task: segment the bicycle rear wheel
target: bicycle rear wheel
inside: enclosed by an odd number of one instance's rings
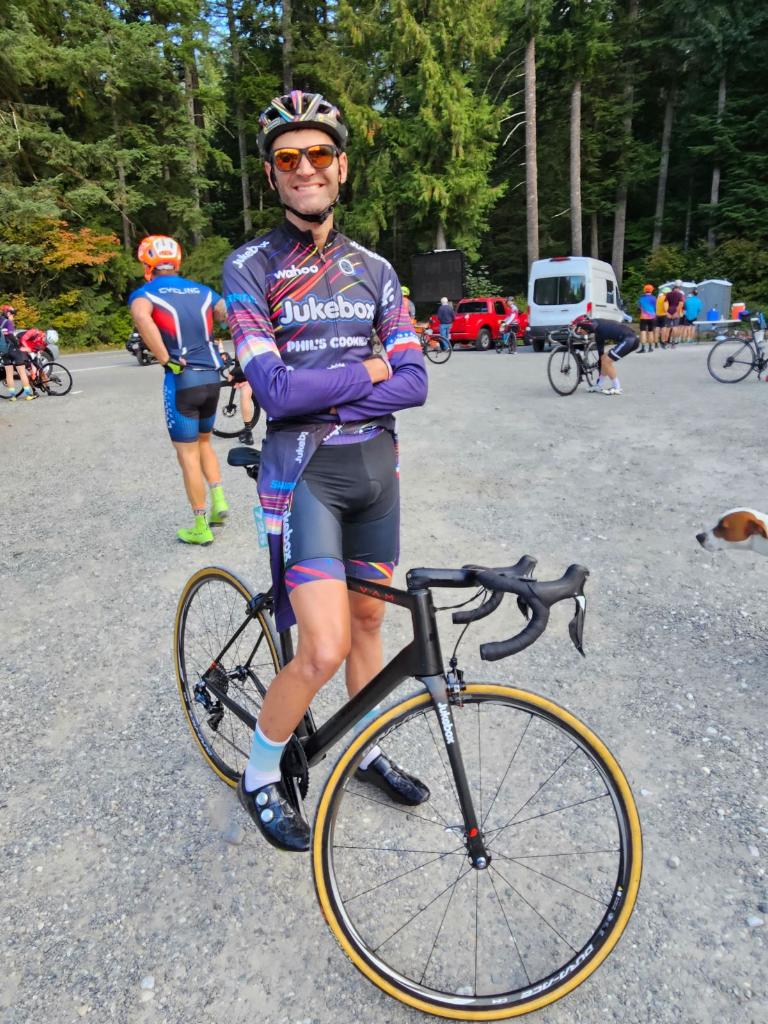
[[[554,1002],[585,980],[612,951],[627,924],[638,894],[642,856],[640,825],[632,794],[619,766],[602,742],[571,714],[543,697],[497,684],[467,684],[462,707],[452,706],[455,728],[480,825],[491,860],[486,870],[474,870],[467,856],[462,819],[440,727],[429,694],[420,693],[391,708],[354,739],[332,771],[319,802],[313,835],[312,858],[316,889],[324,915],[343,950],[370,981],[397,1000],[425,1012],[460,1020],[497,1020],[520,1015]],[[355,770],[365,752],[379,741],[386,754],[429,785],[431,799],[416,808],[393,803],[355,778]]]
[[[573,393],[578,386],[581,376],[579,358],[567,347],[562,346],[553,350],[548,360],[547,367],[547,372],[550,383],[554,390],[561,396],[567,396]]]
[[[237,390],[230,382],[224,381],[221,385],[220,396],[213,428],[213,435],[223,438],[234,438],[244,431],[252,429],[256,424],[260,415],[260,406],[253,397],[254,412],[252,417],[247,421],[241,416],[240,405],[240,398]]]
[[[252,730],[208,687],[212,684],[257,719],[266,688],[282,666],[270,613],[264,610],[253,613],[249,606],[253,596],[251,588],[235,574],[223,568],[207,567],[194,574],[185,585],[178,604],[174,633],[174,660],[180,697],[189,726],[207,763],[228,785],[235,786],[244,769],[250,753]]]
[[[755,353],[751,342],[735,337],[727,337],[713,345],[708,354],[707,365],[709,372],[713,378],[719,382],[728,383],[735,383],[744,380],[755,367]]]
[[[425,349],[425,354],[430,361],[437,364],[446,362],[450,357],[452,353],[452,348],[449,341],[447,348],[442,348],[439,344],[434,348],[428,344]]]
[[[40,367],[39,375],[35,383],[37,388],[52,396],[64,396],[72,389],[72,377],[69,371],[61,364],[54,362],[47,362]]]

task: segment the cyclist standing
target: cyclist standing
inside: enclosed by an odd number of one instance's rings
[[[259,146],[267,179],[286,212],[282,225],[235,251],[224,264],[224,283],[230,325],[239,361],[268,420],[257,487],[268,530],[278,629],[298,623],[297,655],[276,677],[267,691],[254,735],[250,759],[238,786],[238,798],[267,840],[280,849],[308,850],[309,826],[289,800],[281,779],[280,762],[283,750],[317,692],[344,662],[349,695],[360,691],[383,666],[381,631],[384,603],[346,589],[346,575],[388,583],[399,555],[399,488],[393,412],[424,403],[428,384],[423,358],[394,269],[383,259],[335,230],[332,213],[347,175],[347,130],[337,109],[320,95],[295,91],[275,99],[260,116]],[[375,748],[362,760],[357,776],[403,804],[419,804],[429,797],[428,789]],[[374,331],[383,345],[383,354],[374,356],[371,339]]]
[[[656,343],[655,329],[656,307],[653,284],[646,284],[643,289],[643,293],[639,298],[637,303],[639,310],[640,338],[641,346],[639,350],[640,353],[653,351]]]
[[[220,467],[211,443],[211,435],[219,397],[221,358],[213,338],[213,319],[225,320],[226,312],[223,300],[209,287],[178,275],[182,256],[180,245],[173,239],[165,236],[151,235],[140,243],[137,256],[144,267],[146,283],[131,294],[128,302],[135,326],[146,345],[165,369],[163,391],[167,427],[181,468],[186,492],[194,515],[193,527],[178,529],[177,536],[183,543],[207,545],[214,540],[210,525],[221,525],[230,510],[222,489]],[[206,480],[210,488],[211,500],[210,519],[206,515]]]
[[[18,374],[22,385],[25,401],[33,400],[35,396],[30,385],[25,366],[27,357],[18,342],[16,337],[14,320],[15,308],[9,305],[0,306],[0,356],[5,372],[6,390],[13,391],[13,379],[14,369]],[[16,401],[15,395],[9,400]]]
[[[639,347],[639,338],[629,325],[612,320],[579,316],[572,323],[573,329],[581,334],[593,334],[600,360],[600,374],[595,384],[588,390],[609,395],[623,395],[623,391],[616,370],[616,363]],[[606,354],[605,349],[606,342],[614,344]]]

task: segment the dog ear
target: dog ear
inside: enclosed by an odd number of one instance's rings
[[[750,519],[747,525],[746,532],[748,536],[756,535],[760,535],[768,540],[768,531],[763,523],[761,523],[754,519]]]

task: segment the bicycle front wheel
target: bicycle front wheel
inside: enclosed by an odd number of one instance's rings
[[[435,1015],[462,1020],[497,1020],[521,1015],[554,1002],[588,978],[616,945],[633,910],[639,888],[642,854],[640,825],[631,790],[618,764],[599,738],[569,713],[545,698],[500,684],[467,684],[462,706],[452,706],[455,729],[480,826],[490,858],[487,870],[475,870],[467,857],[463,821],[441,731],[429,694],[418,693],[387,711],[354,739],[331,773],[318,805],[311,851],[317,896],[334,936],[359,970],[380,989],[407,1005]],[[362,755],[379,741],[386,755],[420,778],[430,788],[430,800],[415,808],[393,803],[354,776]]]
[[[220,396],[213,428],[213,435],[223,438],[234,438],[244,431],[252,429],[258,421],[260,413],[260,406],[253,397],[254,415],[247,421],[241,414],[239,391],[231,383],[224,381],[221,386]]]
[[[186,718],[205,760],[222,780],[234,787],[245,768],[251,748],[252,729],[209,687],[213,686],[256,720],[267,687],[282,666],[270,614],[265,610],[253,612],[250,607],[253,594],[249,586],[235,574],[223,568],[207,567],[194,574],[185,585],[178,604],[174,633],[174,659],[179,692]]]
[[[578,357],[567,347],[557,347],[550,355],[547,365],[547,372],[550,383],[554,390],[561,396],[567,396],[573,393],[579,385],[581,375]]]
[[[54,396],[64,396],[72,389],[72,378],[70,372],[63,365],[53,362],[43,363],[40,369],[36,386],[47,394]]]
[[[713,378],[719,382],[728,383],[735,383],[744,380],[754,368],[755,360],[755,354],[751,342],[734,337],[727,337],[714,344],[708,353],[707,364],[709,372]]]
[[[433,348],[428,344],[426,348],[426,355],[429,360],[434,363],[444,363],[449,359],[452,353],[452,348],[449,342],[448,347],[444,348],[440,347],[439,345]]]

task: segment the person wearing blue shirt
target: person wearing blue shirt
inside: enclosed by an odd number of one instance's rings
[[[178,529],[177,536],[183,543],[207,545],[213,541],[212,525],[221,525],[230,511],[221,486],[221,472],[217,457],[210,442],[220,392],[222,360],[213,336],[213,320],[226,320],[224,300],[208,286],[179,276],[182,249],[174,239],[163,236],[147,236],[139,246],[138,259],[144,266],[146,283],[131,294],[128,302],[135,326],[146,345],[165,369],[163,391],[167,427],[181,468],[186,491],[194,516],[194,527]],[[206,480],[211,492],[211,513],[207,518]]]
[[[655,327],[656,327],[656,298],[653,293],[654,289],[652,284],[646,284],[643,289],[643,293],[639,298],[637,304],[639,311],[640,339],[641,345],[639,351],[640,353],[653,351],[657,342]]]
[[[696,333],[695,322],[701,318],[702,302],[698,295],[698,290],[694,288],[691,294],[686,297],[684,305],[684,317],[683,340],[688,341],[693,341]]]

